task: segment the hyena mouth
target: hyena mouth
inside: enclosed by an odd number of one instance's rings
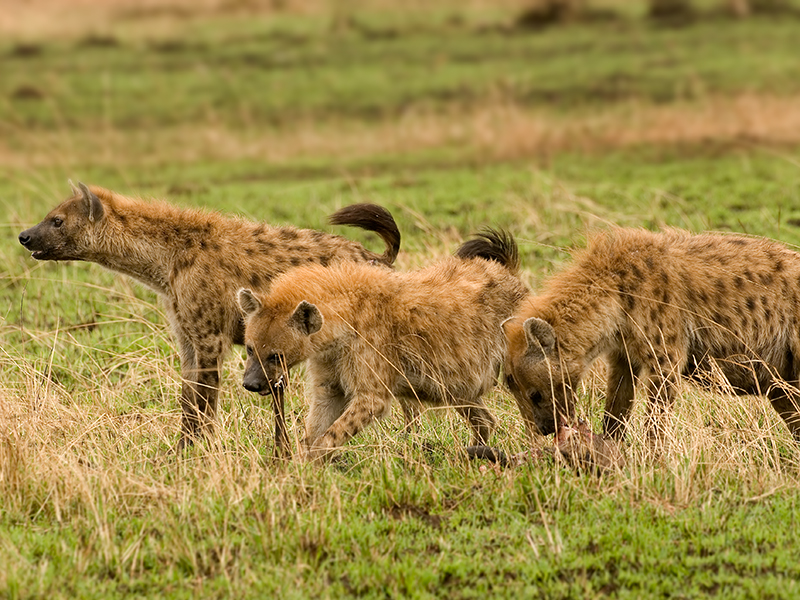
[[[32,258],[37,260],[41,260],[44,256],[46,252],[42,250],[32,251],[31,256]]]
[[[265,396],[276,395],[276,393],[282,392],[285,386],[283,374],[274,382],[269,382],[266,389],[259,392],[260,396]]]

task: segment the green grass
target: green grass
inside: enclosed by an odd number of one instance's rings
[[[236,128],[263,127],[289,128],[300,119],[318,119],[395,117],[414,109],[442,110],[454,104],[468,106],[498,97],[525,105],[569,110],[632,98],[660,103],[744,90],[786,94],[800,91],[800,66],[795,59],[797,19],[755,19],[744,23],[710,21],[679,30],[642,26],[640,22],[572,26],[537,33],[499,29],[480,30],[471,24],[418,26],[408,25],[385,37],[369,38],[357,30],[340,34],[322,27],[305,34],[281,33],[270,20],[254,20],[243,32],[240,21],[222,21],[200,32],[177,30],[169,40],[116,36],[78,39],[40,42],[35,53],[20,52],[18,43],[0,45],[5,74],[0,84],[0,120],[25,130],[57,127],[137,129],[212,121]]]
[[[177,356],[153,293],[91,264],[36,264],[15,240],[20,230],[38,221],[66,193],[68,176],[131,194],[154,195],[252,218],[330,230],[324,217],[349,202],[376,201],[392,209],[403,235],[400,268],[411,268],[452,252],[463,237],[485,225],[509,228],[521,243],[525,279],[534,287],[568,260],[568,247],[581,244],[588,230],[613,225],[741,231],[800,245],[800,149],[782,144],[713,140],[700,144],[538,154],[503,161],[454,145],[339,156],[337,151],[269,160],[253,156],[185,157],[164,132],[177,122],[208,129],[218,120],[234,128],[291,130],[298,115],[316,124],[357,123],[367,133],[410,107],[457,113],[461,104],[490,102],[497,89],[521,105],[575,117],[611,107],[622,112],[630,98],[668,104],[692,94],[758,91],[791,95],[798,93],[793,21],[751,20],[661,30],[636,21],[557,28],[524,35],[438,17],[394,22],[378,15],[337,33],[319,19],[200,19],[156,40],[118,25],[103,48],[85,36],[37,41],[41,52],[26,56],[4,41],[0,104],[0,150],[15,161],[0,168],[0,423],[0,598],[210,597],[622,598],[665,597],[785,598],[799,596],[800,554],[795,538],[800,488],[800,451],[764,399],[732,397],[686,387],[675,409],[669,453],[651,457],[641,438],[643,416],[636,414],[623,468],[602,477],[580,474],[549,458],[507,471],[480,468],[460,456],[469,431],[451,411],[430,411],[415,434],[403,434],[399,414],[361,434],[328,467],[272,463],[271,406],[241,389],[242,349],[226,361],[218,438],[177,457],[169,452],[179,433]],[[514,452],[525,447],[522,429],[511,397],[499,389],[487,400],[501,424],[492,442]],[[604,394],[599,374],[582,389],[579,410],[598,427]],[[297,372],[288,399],[291,432],[300,435],[305,406],[302,374]],[[132,144],[114,157],[89,134],[95,129]],[[26,84],[43,92],[38,100],[11,97]],[[373,237],[336,227],[335,231],[377,247]]]

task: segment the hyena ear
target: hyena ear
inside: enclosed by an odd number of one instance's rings
[[[72,192],[74,196],[82,196],[82,191],[75,185],[71,179],[67,179],[70,186]]]
[[[237,293],[238,303],[246,317],[249,317],[262,307],[261,301],[255,296],[251,290],[244,288],[240,288]]]
[[[103,217],[104,211],[103,205],[99,198],[93,193],[91,192],[86,184],[79,182],[78,184],[82,197],[86,204],[89,222],[94,222],[99,220]]]
[[[555,347],[556,338],[554,328],[548,323],[541,319],[534,317],[530,317],[523,324],[523,328],[528,346],[527,353],[531,358],[544,359]]]
[[[297,307],[289,320],[289,324],[293,327],[297,329],[303,334],[307,336],[317,332],[321,329],[323,322],[323,318],[318,308],[314,305],[304,300]]]

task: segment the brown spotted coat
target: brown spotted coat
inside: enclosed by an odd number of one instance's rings
[[[393,398],[399,399],[409,420],[418,402],[453,406],[471,425],[474,443],[486,443],[495,423],[481,399],[496,381],[506,348],[500,324],[509,317],[528,291],[515,275],[517,267],[516,245],[511,237],[495,232],[466,244],[458,255],[416,272],[397,273],[360,264],[343,264],[326,269],[313,264],[290,271],[275,280],[266,296],[240,290],[240,304],[247,315],[245,341],[249,357],[245,372],[245,386],[261,388],[285,376],[286,369],[308,360],[310,407],[306,421],[304,447],[307,459],[323,457],[358,433],[372,421],[389,413]]]
[[[607,433],[621,436],[632,406],[637,382],[646,388],[650,402],[651,433],[656,432],[682,375],[708,379],[712,372],[723,375],[732,389],[741,394],[765,394],[796,438],[800,438],[798,378],[800,371],[800,255],[772,240],[721,234],[693,234],[675,229],[657,233],[642,230],[613,229],[591,238],[588,248],[577,255],[573,265],[550,280],[539,295],[524,302],[514,319],[504,326],[510,345],[504,372],[530,432],[552,433],[560,416],[572,421],[574,409],[574,390],[593,363],[601,357],[609,362],[604,426]]]
[[[191,441],[213,422],[216,410],[222,362],[231,345],[243,343],[244,328],[242,314],[236,299],[236,291],[243,286],[258,288],[290,268],[311,263],[326,265],[348,260],[390,265],[396,256],[400,238],[394,221],[386,210],[372,205],[356,205],[342,209],[331,220],[340,224],[354,224],[378,232],[388,247],[383,255],[374,254],[355,242],[319,231],[273,226],[205,211],[179,208],[168,203],[130,198],[99,187],[80,185],[70,197],[52,210],[41,223],[21,233],[19,240],[38,260],[79,260],[90,261],[132,277],[156,291],[160,296],[180,350],[183,384],[180,398],[183,416],[181,445]]]

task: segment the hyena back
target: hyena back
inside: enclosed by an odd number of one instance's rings
[[[492,232],[462,248],[456,256],[416,272],[397,273],[358,264],[343,264],[327,269],[314,265],[293,270],[276,279],[265,296],[243,289],[238,296],[246,318],[245,342],[248,352],[244,384],[254,390],[275,384],[295,364],[308,360],[310,403],[303,446],[307,459],[323,457],[389,411],[394,397],[400,401],[408,420],[418,402],[452,406],[470,423],[475,443],[485,443],[494,428],[494,420],[481,399],[496,381],[506,348],[500,324],[509,317],[528,292],[516,275],[518,265],[515,241],[508,234]]]
[[[336,224],[352,224],[376,232],[387,245],[384,255],[374,254],[355,242],[319,231],[272,226],[204,211],[179,208],[164,202],[150,202],[123,196],[102,188],[80,184],[79,188],[73,187],[73,195],[55,208],[37,225],[21,233],[19,240],[37,260],[80,260],[94,262],[112,270],[131,276],[156,291],[161,298],[180,352],[183,383],[180,399],[183,414],[181,446],[192,441],[212,425],[215,416],[222,361],[233,344],[242,344],[244,333],[243,317],[234,294],[243,286],[259,287],[281,273],[296,266],[311,263],[325,265],[343,261],[355,261],[392,265],[399,247],[400,234],[389,212],[376,205],[354,205],[343,209],[330,218]]]
[[[736,393],[766,395],[795,437],[800,439],[800,416],[798,412],[800,357],[800,255],[771,240],[719,234],[691,234],[675,229],[656,234],[641,230],[616,229],[596,236],[568,269],[551,279],[541,294],[525,303],[505,328],[509,345],[506,367],[507,382],[531,431],[554,432],[558,418],[572,419],[574,411],[573,391],[596,359],[604,356],[609,361],[604,426],[606,432],[620,437],[631,409],[637,381],[648,389],[650,430],[655,433],[674,395],[680,375],[708,380],[721,373]]]

